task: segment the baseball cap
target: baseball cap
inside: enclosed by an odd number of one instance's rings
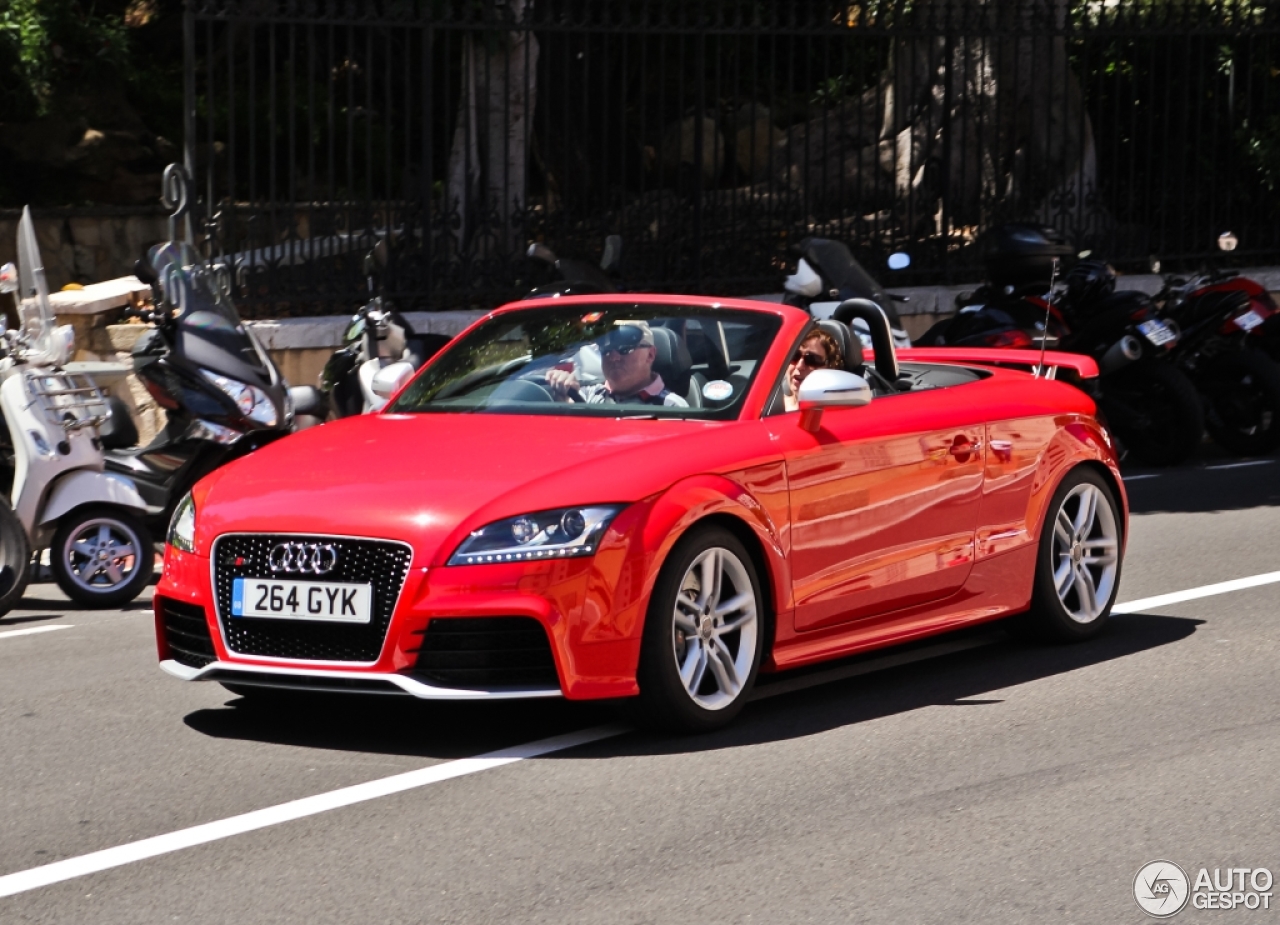
[[[653,333],[648,323],[644,321],[634,320],[617,321],[617,326],[599,339],[599,345],[604,346],[653,346],[655,342]]]

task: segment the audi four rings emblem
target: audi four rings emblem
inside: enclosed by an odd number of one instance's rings
[[[272,572],[326,574],[336,566],[338,554],[333,544],[323,543],[286,542],[277,544],[269,551],[268,564]]]

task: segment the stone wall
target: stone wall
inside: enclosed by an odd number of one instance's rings
[[[50,288],[56,290],[69,283],[89,284],[101,280],[114,280],[132,272],[134,263],[151,245],[169,239],[168,215],[158,206],[143,208],[97,208],[89,210],[43,210],[32,212],[37,236]],[[0,263],[16,260],[16,236],[21,210],[0,210]]]

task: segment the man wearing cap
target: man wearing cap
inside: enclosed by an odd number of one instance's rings
[[[573,372],[557,369],[548,372],[547,381],[554,395],[563,400],[580,400],[589,404],[641,404],[671,407],[687,407],[687,402],[681,397],[667,390],[661,377],[652,368],[657,354],[653,332],[646,321],[623,321],[597,341],[604,378],[603,383],[581,386]]]

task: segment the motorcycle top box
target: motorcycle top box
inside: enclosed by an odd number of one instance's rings
[[[988,280],[997,287],[1019,289],[1030,286],[1049,287],[1055,260],[1059,261],[1060,268],[1074,256],[1074,250],[1063,233],[1051,227],[1026,223],[1009,223],[992,228],[982,235],[978,243]]]

